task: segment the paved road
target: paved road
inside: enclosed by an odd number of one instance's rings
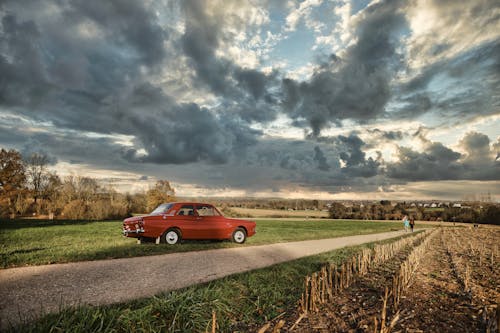
[[[282,243],[267,245],[170,254],[130,258],[25,267],[0,270],[0,329],[5,328],[9,322],[15,324],[38,317],[44,314],[58,311],[63,307],[86,304],[95,305],[116,303],[144,297],[152,296],[161,292],[173,290],[213,280],[232,274],[251,270],[344,247],[396,237],[402,235],[401,231],[352,236],[329,239]]]

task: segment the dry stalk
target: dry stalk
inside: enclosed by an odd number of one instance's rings
[[[214,310],[212,313],[212,333],[216,333],[216,313]]]
[[[281,328],[285,325],[285,321],[284,320],[280,320],[275,326],[276,327],[274,327],[272,332],[275,333],[280,333]]]
[[[396,241],[390,244],[376,245],[373,250],[366,249],[341,264],[340,268],[332,264],[323,266],[320,271],[313,273],[305,279],[305,288],[300,301],[300,306],[303,313],[310,311],[317,312],[320,304],[324,304],[328,301],[332,301],[335,295],[339,292],[349,287],[358,276],[362,276],[368,273],[372,267],[385,261],[391,258],[404,248],[408,246],[414,246],[428,236],[431,231],[425,231],[414,236]],[[407,282],[408,278],[403,281]]]
[[[292,326],[290,329],[290,331],[293,331],[304,317],[306,316],[306,313],[302,313]]]
[[[265,333],[270,326],[271,326],[271,323],[267,323],[259,329],[258,333]]]
[[[470,291],[470,268],[468,264],[466,266],[464,282],[464,286],[466,291]]]
[[[410,283],[412,277],[418,266],[420,259],[428,248],[431,240],[435,234],[431,233],[418,246],[413,249],[407,258],[400,266],[399,271],[394,274],[390,291],[386,286],[381,316],[381,320],[380,333],[389,333],[394,327],[399,319],[399,313],[398,309],[401,296]],[[390,295],[392,298],[392,312],[397,311],[389,326],[386,326],[387,314],[387,301]],[[375,333],[378,329],[376,319],[375,321]]]

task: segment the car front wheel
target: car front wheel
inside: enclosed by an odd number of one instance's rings
[[[180,232],[176,229],[169,229],[163,236],[163,241],[168,244],[171,245],[172,245],[176,244],[180,242],[181,238]]]
[[[246,231],[242,228],[238,228],[233,232],[232,237],[232,241],[239,244],[243,244],[245,242],[247,235],[246,236]]]

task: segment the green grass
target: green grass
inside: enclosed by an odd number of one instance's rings
[[[212,310],[216,312],[218,327],[218,332],[255,331],[269,320],[281,315],[291,316],[295,311],[303,289],[304,277],[318,270],[327,262],[339,264],[364,247],[370,247],[374,244],[366,244],[362,246],[345,248],[249,272],[234,275],[208,283],[158,295],[154,297],[116,305],[93,307],[85,306],[64,310],[59,313],[46,316],[33,323],[11,329],[16,332],[200,332],[211,331]]]
[[[121,221],[90,222],[28,220],[0,221],[0,267],[4,268],[28,265],[37,265],[99,259],[131,257],[156,254],[241,246],[228,242],[188,242],[172,246],[149,244],[138,245],[134,239],[121,236]],[[258,219],[257,224],[257,234],[247,240],[245,246],[273,243],[336,237],[351,235],[375,233],[400,229],[402,224],[398,222],[385,222],[342,220],[280,220]]]

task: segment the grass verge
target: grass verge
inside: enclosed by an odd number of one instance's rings
[[[57,314],[48,315],[33,323],[12,328],[11,332],[198,332],[211,331],[212,311],[216,312],[218,332],[243,332],[252,331],[279,315],[290,315],[294,313],[303,288],[304,277],[318,270],[327,262],[339,264],[365,247],[372,247],[373,243],[360,246],[345,248],[249,272],[234,275],[208,283],[158,295],[154,297],[116,305],[93,307],[85,306],[64,310]],[[381,243],[391,242],[396,239],[391,239]]]
[[[229,242],[189,242],[173,246],[149,244],[138,245],[134,239],[121,236],[121,221],[91,222],[29,220],[20,220],[10,221],[0,221],[0,267],[4,268],[28,265],[37,265],[92,260],[131,257],[158,254],[240,246]],[[257,219],[257,234],[253,237],[249,238],[245,246],[315,239],[329,238],[353,235],[375,233],[400,229],[402,225],[398,222],[384,222],[345,220],[272,220]]]

